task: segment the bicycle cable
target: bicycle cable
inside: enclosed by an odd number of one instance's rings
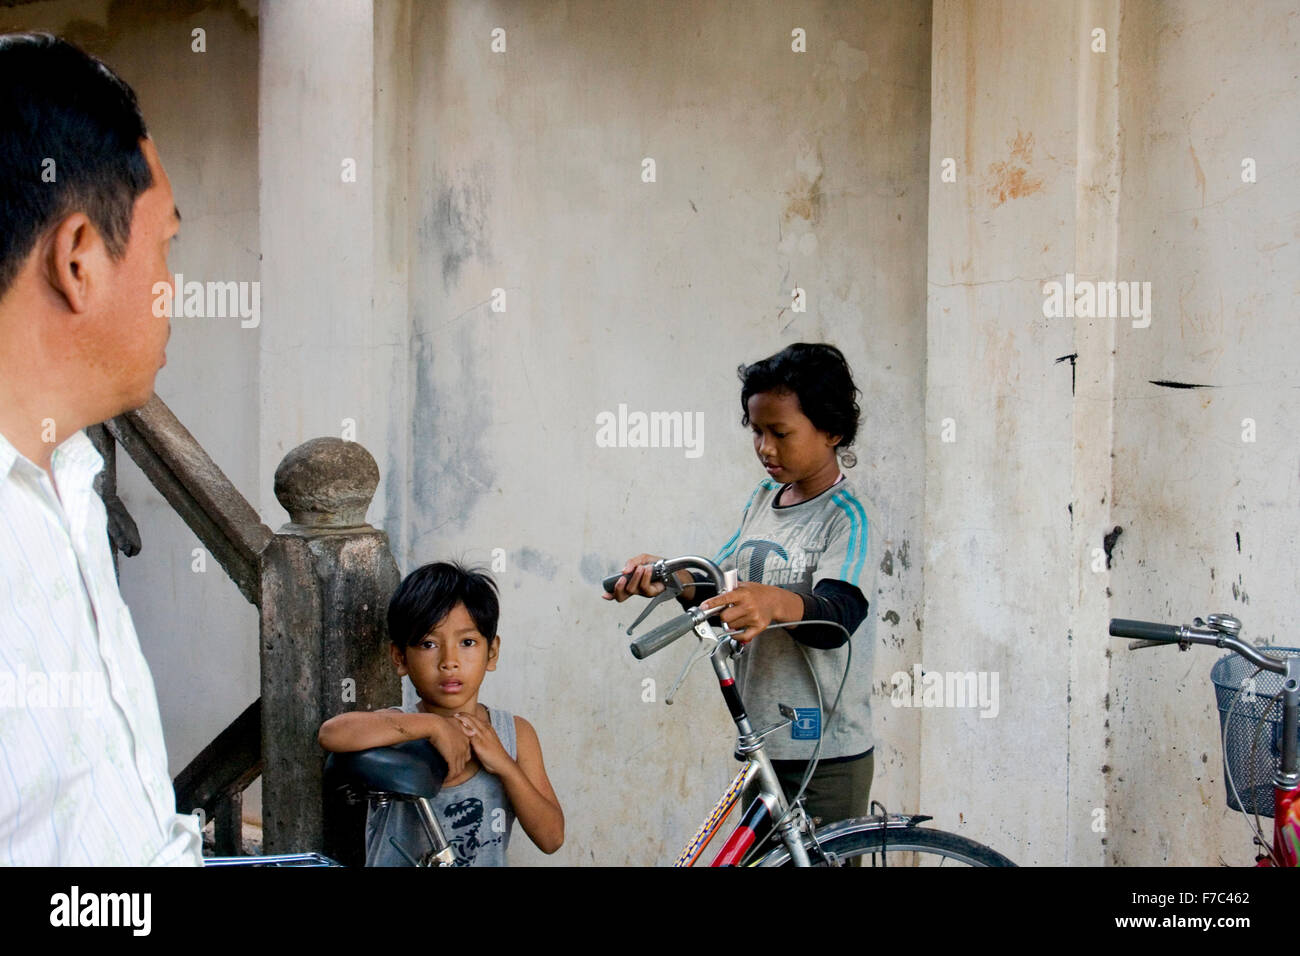
[[[740,865],[746,865],[752,856],[769,841],[779,837],[780,829],[799,804],[820,760],[820,752],[825,729],[829,727],[838,708],[850,669],[852,657],[852,635],[840,622],[825,620],[803,620],[798,622],[774,623],[764,628],[759,634],[771,630],[810,625],[827,625],[837,628],[845,634],[846,660],[837,692],[829,712],[825,709],[821,686],[806,645],[796,641],[813,681],[818,701],[818,711],[824,718],[822,730],[819,734],[797,793],[788,803],[787,809],[774,824],[767,839],[755,844],[742,860]]]
[[[1281,699],[1281,690],[1257,718],[1253,735],[1248,763],[1251,775],[1248,781],[1248,786],[1251,792],[1254,812],[1256,832],[1260,834],[1262,842],[1262,833],[1263,827],[1259,817],[1259,800],[1255,793],[1257,789],[1254,775],[1258,751],[1258,745],[1267,716],[1272,710],[1274,704]],[[1271,846],[1268,850],[1270,858],[1275,865],[1280,862],[1273,856]],[[1261,672],[1257,668],[1256,675]]]

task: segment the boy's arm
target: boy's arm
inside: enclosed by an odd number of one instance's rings
[[[490,724],[474,716],[456,715],[469,724],[473,731],[474,751],[481,765],[501,779],[517,819],[534,844],[548,855],[559,849],[564,839],[564,820],[563,813],[545,770],[538,738],[532,725],[522,717],[515,716],[517,758],[511,759]]]
[[[419,713],[407,713],[398,708],[388,708],[377,711],[356,711],[340,714],[324,722],[318,733],[318,741],[323,749],[333,752],[348,752],[386,746],[411,740],[429,737],[438,731],[435,721],[444,719],[436,715]]]
[[[348,752],[387,746],[415,739],[428,739],[448,763],[448,776],[453,777],[462,771],[469,758],[470,744],[462,728],[452,719],[433,714],[404,712],[399,707],[375,711],[357,711],[340,714],[323,723],[318,733],[318,742],[323,749],[333,752]]]
[[[874,531],[854,499],[833,523],[826,545],[811,577],[812,593],[808,594],[780,586],[743,582],[732,592],[702,602],[700,606],[705,609],[728,605],[718,619],[735,629],[745,629],[736,639],[744,643],[754,638],[769,625],[804,621],[830,620],[840,623],[850,635],[854,633],[868,613],[868,600],[859,587],[859,581],[873,581],[867,541],[874,540]],[[790,637],[797,643],[820,649],[837,648],[848,641],[843,631],[828,624],[811,624],[789,629]],[[854,508],[852,519],[845,515],[849,508]]]
[[[869,612],[869,594],[874,591],[874,567],[872,548],[878,549],[880,533],[876,521],[870,520],[864,506],[850,494],[840,504],[841,510],[831,528],[826,544],[812,577],[812,593],[801,595],[804,605],[801,620],[830,620],[841,624],[850,636],[854,634]],[[841,646],[849,640],[844,631],[829,625],[810,625],[791,629],[789,633],[794,641],[814,648],[827,649]]]
[[[545,771],[539,739],[533,726],[524,718],[515,716],[517,758],[515,762],[520,778],[512,785],[508,778],[503,778],[518,820],[535,844],[544,852],[550,854],[559,849],[564,839],[564,819],[563,812]]]
[[[826,578],[816,584],[813,594],[800,594],[804,607],[803,615],[800,620],[829,620],[841,624],[846,631],[827,625],[814,624],[790,629],[790,634],[796,642],[819,649],[829,649],[841,646],[850,640],[845,634],[852,635],[868,613],[869,603],[859,588],[841,580]]]

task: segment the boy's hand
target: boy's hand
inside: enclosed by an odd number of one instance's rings
[[[664,591],[665,585],[652,580],[652,565],[661,559],[659,555],[641,554],[627,560],[622,569],[622,575],[613,592],[603,592],[602,597],[606,600],[624,601],[634,595],[654,597]]]
[[[622,602],[635,595],[653,598],[661,594],[665,590],[666,584],[652,580],[654,564],[662,559],[660,555],[648,554],[639,554],[625,562],[622,574],[612,593],[602,591],[602,599]],[[687,572],[679,570],[676,574],[679,583],[685,588],[688,597],[692,592],[693,577]]]
[[[716,617],[733,630],[743,629],[743,633],[732,635],[739,642],[745,645],[773,622],[788,622],[801,620],[803,616],[803,603],[798,594],[784,588],[743,581],[734,589],[700,603],[699,607],[705,611],[719,607],[725,608]]]
[[[471,756],[471,742],[463,726],[453,718],[431,715],[437,717],[434,727],[428,738],[448,764],[448,779],[453,779],[463,771]]]
[[[498,736],[490,723],[468,713],[457,713],[454,718],[459,721],[476,758],[482,767],[490,773],[500,775],[506,767],[514,763],[500,741]]]

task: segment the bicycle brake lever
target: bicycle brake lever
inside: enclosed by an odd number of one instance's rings
[[[709,649],[705,647],[700,649],[693,650],[687,660],[665,699],[665,704],[669,706],[673,704],[676,693],[692,668],[696,663],[709,655]]]
[[[662,575],[662,561],[655,564],[656,576],[661,576],[666,589],[655,597],[649,600],[641,613],[626,630],[627,635],[631,636],[635,628],[640,625],[657,606],[670,598],[674,599],[682,593],[683,587],[674,575]]]
[[[665,705],[672,705],[677,691],[695,664],[707,657],[711,657],[722,644],[722,639],[718,638],[711,632],[709,623],[705,620],[699,622],[693,630],[702,646],[690,656],[665,699]],[[705,642],[712,641],[712,646]]]
[[[635,628],[640,625],[653,610],[660,604],[669,599],[677,597],[671,590],[665,590],[664,592],[649,600],[641,613],[626,630],[627,635],[631,636]]]

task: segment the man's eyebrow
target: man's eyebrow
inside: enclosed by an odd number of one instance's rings
[[[173,212],[178,223],[183,219],[179,211],[179,207],[174,206]]]

